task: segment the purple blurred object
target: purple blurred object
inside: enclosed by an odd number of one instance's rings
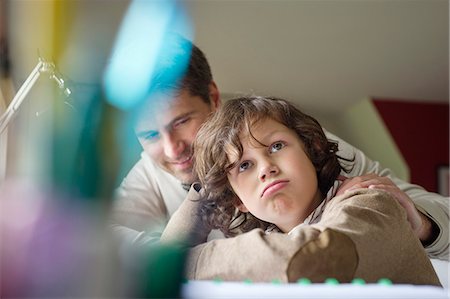
[[[118,285],[115,280],[115,255],[109,235],[102,225],[104,216],[100,209],[87,205],[87,203],[68,199],[28,183],[5,181],[0,188],[0,239],[1,243],[0,252],[1,298],[18,297],[66,297],[105,296],[117,294]]]

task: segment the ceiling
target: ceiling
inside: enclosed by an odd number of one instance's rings
[[[183,2],[194,27],[194,41],[205,53],[212,67],[215,80],[225,99],[240,94],[272,95],[295,101],[301,109],[313,115],[328,129],[340,127],[339,116],[349,107],[368,97],[443,102],[449,102],[449,0],[331,0],[295,1],[273,0],[267,1],[247,0],[190,0]],[[61,54],[56,68],[75,84],[77,97],[91,99],[87,94],[97,90],[115,38],[130,0],[69,0],[65,1],[31,0],[0,0],[0,43],[7,33],[13,80],[16,90],[25,80],[37,63],[38,54],[48,59],[57,47]],[[65,7],[65,17],[59,17],[59,24],[55,20],[54,6]],[[46,96],[37,96],[35,87],[29,98],[46,100]],[[43,79],[39,83],[49,86],[53,83]],[[0,88],[3,94],[3,83],[0,79]],[[30,133],[29,138],[37,136]]]
[[[407,0],[403,1],[364,0],[356,1],[335,0],[329,1],[291,1],[274,0],[270,1],[187,1],[187,7],[195,28],[195,41],[206,54],[212,66],[214,76],[225,98],[241,92],[284,97],[300,104],[304,109],[326,113],[334,113],[364,98],[376,97],[449,102],[449,2],[428,0],[414,1]]]
[[[377,97],[449,102],[449,2],[445,0],[329,0],[295,1],[273,0],[267,1],[191,0],[183,2],[194,28],[196,44],[204,51],[212,66],[214,78],[225,98],[240,94],[252,93],[282,97],[296,102],[307,111],[325,114],[334,114],[354,103],[368,97]],[[93,81],[100,76],[106,58],[110,50],[122,17],[128,6],[129,0],[73,0],[72,5],[72,27],[65,35],[71,34],[64,52],[71,69],[60,63],[59,68],[74,79],[81,78],[85,81]],[[48,1],[23,0],[19,1],[9,1],[10,35],[11,56],[19,78],[24,78],[36,63],[36,52],[44,53],[50,43],[44,37],[54,29],[43,12]],[[76,74],[78,65],[82,66],[80,75]],[[63,24],[70,22],[63,19]]]

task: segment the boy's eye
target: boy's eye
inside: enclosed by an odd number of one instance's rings
[[[239,173],[244,171],[251,167],[252,165],[252,163],[248,161],[246,161],[242,162],[239,166],[238,171]]]
[[[279,141],[277,142],[276,142],[271,145],[270,144],[269,151],[271,153],[273,153],[278,151],[285,147],[285,143],[280,141]]]

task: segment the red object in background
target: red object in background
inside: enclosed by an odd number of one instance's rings
[[[449,104],[437,102],[434,103],[385,99],[373,99],[374,104],[397,145],[410,169],[410,178],[411,182],[422,186],[429,191],[438,192],[438,168],[449,165]]]

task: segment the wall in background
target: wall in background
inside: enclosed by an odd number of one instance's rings
[[[410,170],[410,182],[419,184],[430,191],[439,192],[441,187],[443,193],[446,187],[448,195],[448,174],[447,177],[447,187],[443,186],[439,184],[438,172],[448,170],[449,160],[449,103],[443,103],[423,102],[386,99],[373,99],[373,103],[408,165]],[[445,172],[441,175],[445,176]]]
[[[353,105],[337,116],[334,127],[337,135],[357,148],[363,151],[367,156],[373,160],[380,162],[383,167],[391,169],[396,176],[409,182],[410,176],[409,168],[395,142],[370,98],[366,98]]]
[[[449,134],[449,103],[424,101],[423,102],[382,98],[367,98],[353,105],[335,119],[335,133],[342,138],[363,151],[369,157],[380,162],[382,166],[389,168],[400,178],[422,186],[429,191],[441,193],[448,196]]]

